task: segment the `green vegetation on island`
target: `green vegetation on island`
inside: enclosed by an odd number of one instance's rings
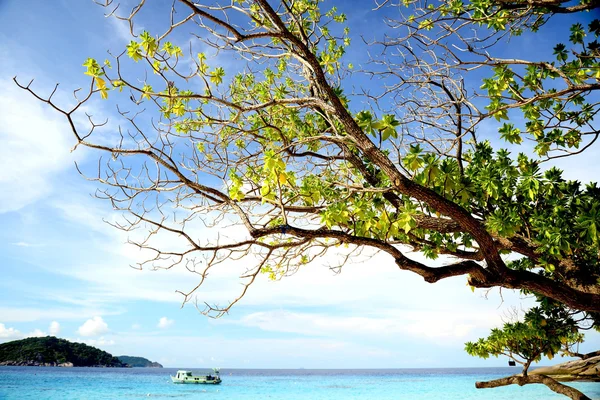
[[[121,362],[129,367],[139,367],[160,368],[164,367],[160,363],[151,361],[145,358],[141,357],[129,356],[123,355],[117,357]]]
[[[106,352],[91,346],[81,343],[72,342],[51,336],[46,337],[28,338],[0,344],[0,365],[36,366],[95,367],[124,367],[127,366],[117,358]]]

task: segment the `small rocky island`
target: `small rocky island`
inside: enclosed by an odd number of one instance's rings
[[[128,367],[133,367],[160,368],[164,368],[161,364],[157,362],[153,362],[145,358],[141,357],[129,356],[124,355],[122,356],[118,356],[117,358]]]
[[[132,365],[126,360],[121,360],[107,352],[85,344],[73,342],[51,336],[45,337],[28,338],[0,344],[0,366],[47,366],[70,367],[129,367],[136,366],[143,360],[152,365],[142,365],[147,366],[162,367],[161,365],[139,357],[133,357],[137,365]]]

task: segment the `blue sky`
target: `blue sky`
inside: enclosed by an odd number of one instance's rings
[[[390,260],[381,255],[346,266],[341,274],[335,275],[323,264],[310,265],[280,282],[270,282],[263,276],[230,314],[218,320],[205,318],[191,304],[181,308],[181,297],[174,291],[193,288],[197,277],[181,270],[161,271],[136,270],[128,266],[140,261],[140,252],[126,244],[127,236],[102,221],[116,218],[109,205],[92,197],[95,185],[83,179],[74,168],[75,160],[84,167],[96,164],[98,155],[83,148],[71,153],[74,141],[63,119],[16,87],[10,79],[17,74],[21,80],[35,79],[35,89],[47,93],[57,81],[61,83],[58,99],[68,103],[71,90],[88,83],[80,64],[89,56],[104,60],[107,49],[120,50],[128,40],[126,26],[103,16],[104,10],[91,1],[73,0],[48,1],[32,0],[25,9],[21,0],[0,0],[0,222],[0,342],[30,336],[50,334],[91,344],[115,354],[140,355],[173,367],[312,368],[381,368],[482,366],[505,365],[505,360],[478,360],[463,353],[463,343],[485,335],[491,327],[498,326],[512,307],[530,304],[511,291],[470,291],[463,276],[430,285],[410,273],[400,273]],[[202,301],[223,301],[234,298],[240,287],[232,272],[223,270],[212,275],[207,286],[199,294]],[[578,160],[560,161],[568,177],[588,181],[599,175],[597,146]],[[364,18],[365,10],[347,3],[350,26],[359,33],[373,24]],[[85,109],[98,117],[111,117],[115,111],[95,99]],[[600,347],[598,335],[591,335],[585,347],[592,350]],[[349,53],[349,57],[361,60],[361,54]]]

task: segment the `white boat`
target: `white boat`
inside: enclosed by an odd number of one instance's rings
[[[175,383],[194,384],[220,384],[221,380],[219,374],[219,369],[214,368],[214,375],[193,376],[192,371],[178,370],[176,376],[171,376],[171,380]]]

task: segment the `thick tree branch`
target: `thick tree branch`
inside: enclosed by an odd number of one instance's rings
[[[476,382],[476,388],[492,388],[511,385],[515,384],[521,386],[529,384],[543,384],[553,391],[566,396],[573,400],[592,400],[581,392],[576,389],[563,384],[547,376],[541,375],[530,375],[528,376],[514,376],[483,382]]]
[[[559,0],[526,0],[522,1],[508,0],[496,0],[502,9],[511,10],[523,10],[537,8],[546,9],[553,13],[560,14],[565,14],[591,10],[600,7],[600,1],[596,0],[592,0],[588,2],[581,1],[580,4],[565,6],[562,5],[568,3],[571,1]]]

